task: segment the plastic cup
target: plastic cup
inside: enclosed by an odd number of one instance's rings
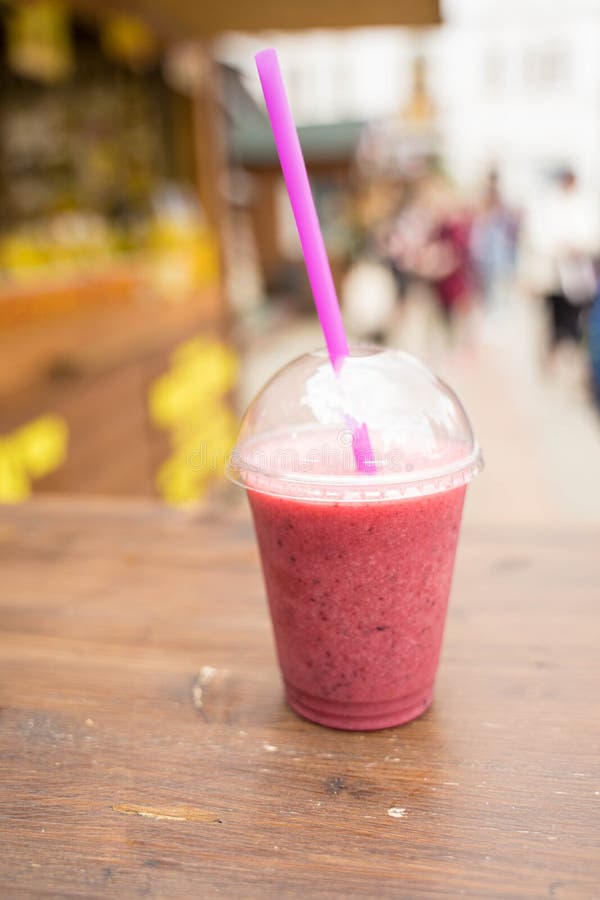
[[[289,705],[299,714],[322,725],[349,730],[372,730],[406,723],[423,713],[432,702],[466,486],[483,465],[465,410],[452,390],[416,359],[402,352],[372,347],[354,348],[336,377],[324,350],[304,355],[282,368],[257,396],[246,413],[228,469],[229,477],[246,489],[255,525],[278,657]],[[367,423],[375,455],[376,473],[356,473],[351,421]]]

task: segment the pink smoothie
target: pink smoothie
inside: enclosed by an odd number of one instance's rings
[[[376,729],[408,722],[421,714],[432,701],[465,491],[465,486],[416,498],[362,503],[305,501],[248,490],[259,545],[279,660],[290,705],[304,717],[331,727],[356,730]]]

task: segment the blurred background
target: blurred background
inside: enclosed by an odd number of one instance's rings
[[[336,0],[208,4],[163,0],[0,1],[0,503],[19,503],[34,494],[153,496],[173,505],[231,499],[221,471],[243,407],[268,376],[286,361],[322,342],[254,66],[253,53],[266,46],[277,47],[300,134],[348,330],[356,340],[377,340],[420,355],[451,383],[465,401],[486,456],[487,470],[470,492],[471,520],[578,525],[600,522],[600,0],[572,0],[566,7],[546,0]]]

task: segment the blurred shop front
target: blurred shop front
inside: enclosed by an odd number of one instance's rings
[[[235,432],[234,395],[238,356],[245,337],[239,321],[273,293],[310,302],[294,235],[281,229],[282,184],[266,120],[235,67],[217,59],[214,39],[228,31],[437,23],[438,3],[376,1],[351,8],[332,0],[311,11],[299,4],[226,4],[220,8],[145,0],[137,4],[41,1],[0,6],[0,502],[18,502],[37,492],[156,496],[178,504],[201,498],[217,477]],[[345,209],[364,120],[309,126],[300,129],[338,277],[352,241]]]
[[[208,406],[220,408],[234,378],[231,354],[222,343],[223,316],[218,237],[201,198],[194,136],[196,107],[183,81],[190,63],[166,52],[143,21],[119,14],[98,20],[76,17],[61,4],[24,4],[3,16],[0,93],[1,127],[0,347],[2,371],[0,381],[0,494],[4,500],[19,500],[34,490],[143,495],[158,492],[173,500],[200,492],[199,478],[183,479],[177,462],[183,446],[202,438]],[[208,359],[221,368],[220,385],[187,377],[182,371],[200,373]],[[229,440],[232,424],[221,417],[219,441]],[[196,391],[184,400],[179,385]]]

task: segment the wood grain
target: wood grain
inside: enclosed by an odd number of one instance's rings
[[[113,806],[113,811],[131,815],[139,815],[146,818],[169,821],[216,822],[221,822],[216,814],[208,811],[186,806],[179,806],[157,807],[128,803],[121,803]]]
[[[436,701],[424,718],[402,728],[368,734],[335,732],[301,721],[282,700],[251,527],[244,507],[186,515],[139,503],[35,500],[32,504],[0,511],[0,895],[8,897],[398,897],[597,898],[600,883],[599,587],[598,533],[467,527],[461,544]]]

